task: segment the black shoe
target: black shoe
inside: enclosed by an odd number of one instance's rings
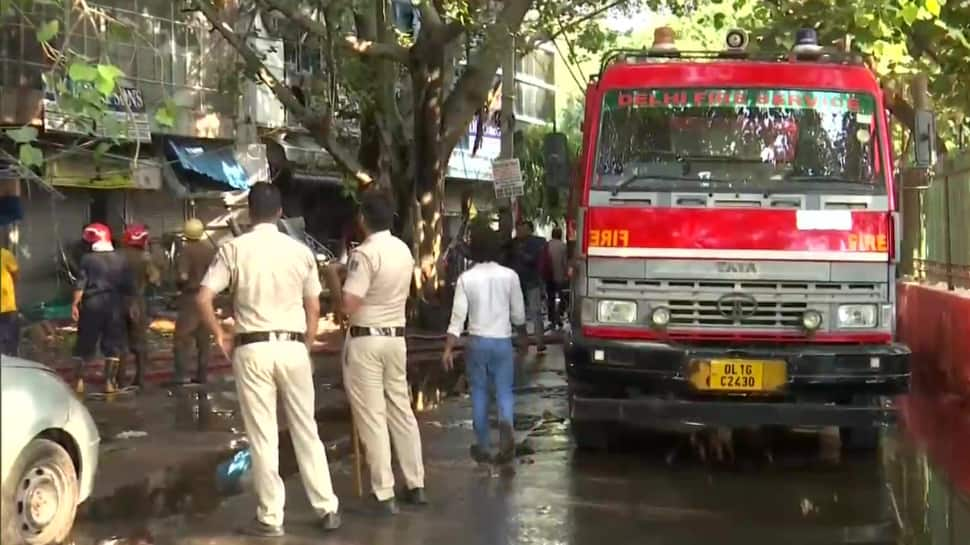
[[[254,537],[267,538],[274,538],[283,537],[285,534],[283,527],[266,524],[255,518],[251,523],[239,529],[240,534]]]
[[[420,488],[409,489],[404,492],[402,500],[409,504],[414,505],[423,506],[429,504],[424,488]]]
[[[481,464],[490,464],[493,462],[491,454],[485,449],[474,443],[470,448],[470,453],[472,458],[476,463]]]
[[[495,463],[501,465],[509,464],[514,460],[515,454],[515,440],[513,424],[505,421],[499,423],[499,451],[495,458]]]
[[[394,496],[386,500],[379,500],[374,496],[372,496],[372,513],[377,516],[382,517],[391,517],[399,514],[400,510]]]
[[[321,518],[320,526],[326,531],[333,531],[339,529],[341,526],[341,516],[339,512],[333,512],[327,514]]]

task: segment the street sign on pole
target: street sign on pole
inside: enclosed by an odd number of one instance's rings
[[[522,176],[519,159],[502,159],[493,161],[492,165],[495,194],[497,199],[510,198],[509,199],[524,195],[524,180]]]

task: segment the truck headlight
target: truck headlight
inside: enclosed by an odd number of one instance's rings
[[[650,316],[652,325],[658,328],[664,328],[670,323],[671,317],[670,310],[664,307],[658,307],[653,309]]]
[[[872,328],[877,326],[878,313],[876,305],[860,304],[862,305],[842,305],[838,307],[837,318],[837,327],[842,328]]]
[[[602,300],[598,302],[598,321],[606,323],[634,323],[637,319],[637,306],[635,302],[627,301]]]
[[[823,320],[821,315],[818,311],[812,310],[808,310],[802,314],[802,326],[806,331],[813,332],[820,328]]]

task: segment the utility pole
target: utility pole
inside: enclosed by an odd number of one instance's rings
[[[928,186],[927,172],[909,168],[907,164],[911,159],[908,155],[900,159],[904,166],[901,179],[896,182],[900,185],[900,196],[898,205],[901,209],[900,213],[903,233],[900,246],[902,274],[911,278],[918,278],[923,272],[922,263],[916,262],[925,258],[922,224],[923,194],[921,190]],[[925,74],[918,74],[910,80],[910,93],[914,109],[928,110],[932,107],[928,90],[928,80]],[[909,127],[914,146],[918,145],[915,139],[916,128],[914,120],[914,126]]]
[[[512,43],[508,53],[502,63],[501,137],[501,159],[514,159],[514,139],[516,123],[515,118],[515,96],[516,92],[515,73],[516,50],[514,37],[509,37]],[[509,198],[509,208],[510,214],[508,218],[500,218],[500,230],[504,236],[510,237],[517,217],[517,198]]]

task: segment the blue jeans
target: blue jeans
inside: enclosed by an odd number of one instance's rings
[[[510,424],[514,423],[514,396],[513,391],[515,354],[511,338],[489,338],[472,336],[466,348],[466,371],[471,389],[473,424],[478,446],[484,449],[490,448],[489,397],[489,388],[494,386],[499,420]]]

